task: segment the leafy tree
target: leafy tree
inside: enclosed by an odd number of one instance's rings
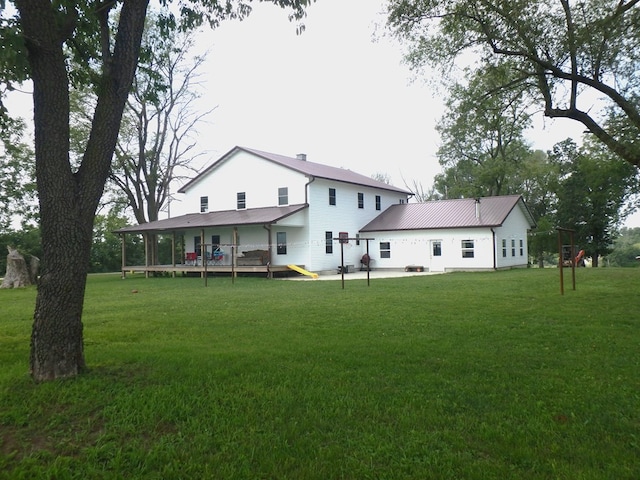
[[[636,166],[640,166],[640,78],[637,74],[640,57],[640,0],[584,0],[576,3],[565,0],[440,0],[428,1],[406,0],[388,0],[388,25],[392,32],[408,44],[407,59],[416,69],[428,64],[447,70],[457,63],[474,58],[482,69],[508,72],[500,88],[507,99],[509,90],[526,92],[530,104],[540,106],[547,117],[572,119],[580,123],[619,157]]]
[[[13,0],[16,10],[3,9],[0,25],[4,44],[13,47],[0,49],[0,79],[6,83],[31,79],[33,86],[36,178],[39,197],[43,258],[32,332],[30,361],[32,377],[37,381],[74,376],[85,370],[83,339],[82,309],[93,236],[93,221],[110,170],[124,108],[129,95],[139,57],[148,4],[148,0],[126,0],[111,2],[51,2],[44,0]],[[181,18],[177,19],[169,13],[168,2],[162,2],[164,15],[161,24],[168,29],[179,26],[187,30],[208,21],[213,27],[224,18],[243,18],[251,11],[248,3],[238,0],[188,0],[180,3]],[[97,96],[90,133],[79,163],[75,164],[70,159],[70,89],[71,85],[88,85]],[[291,17],[301,19],[310,0],[270,0],[275,4],[292,9]]]
[[[25,126],[23,121],[0,116],[0,228],[6,229],[16,217],[20,217],[24,223],[37,218],[34,175],[34,152],[23,140]]]
[[[471,73],[465,85],[457,84],[451,87],[445,114],[437,126],[442,142],[437,154],[441,165],[446,169],[436,177],[434,183],[437,190],[447,198],[493,196],[512,193],[520,191],[520,170],[524,161],[532,154],[523,136],[524,132],[530,125],[530,117],[521,92],[510,90],[511,97],[507,103],[501,95],[506,72],[495,69],[486,71],[478,70]]]
[[[560,168],[560,179],[557,193],[558,199],[556,219],[559,226],[574,229],[576,233],[575,238],[579,248],[585,250],[585,255],[592,258],[592,266],[597,267],[599,263],[599,257],[610,253],[618,226],[630,211],[623,208],[632,195],[638,191],[639,177],[637,169],[605,149],[601,144],[588,139],[583,147],[578,147],[573,141],[565,141],[555,147],[551,160],[557,162]]]
[[[120,213],[117,208],[112,208],[104,215],[96,215],[94,226],[93,240],[91,252],[91,260],[90,271],[95,273],[108,272],[116,272],[121,270],[121,259],[122,245],[120,237],[112,232],[129,224],[129,219]],[[144,246],[140,237],[133,235],[127,235],[125,238],[125,246],[127,253],[127,259],[131,261],[135,264],[144,264]]]
[[[622,228],[614,242],[613,250],[607,257],[607,259],[612,266],[628,267],[640,267],[640,228]]]

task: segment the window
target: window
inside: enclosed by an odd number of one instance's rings
[[[463,240],[461,241],[462,253],[462,258],[474,258],[474,240]]]
[[[207,196],[203,196],[201,197],[200,198],[200,212],[203,213],[208,212],[208,198]]]
[[[197,256],[201,256],[201,237],[199,236],[195,236],[194,239],[194,251],[196,252]]]
[[[380,242],[379,247],[380,245],[380,258],[391,258],[391,255],[390,242]]]
[[[502,257],[505,258],[507,257],[507,243],[506,239],[502,239]]]
[[[334,188],[329,188],[329,205],[336,205],[336,189]]]
[[[355,237],[356,239],[356,246],[359,246],[360,244],[360,234],[358,233],[357,232]]]
[[[348,232],[339,232],[340,243],[347,244],[348,242]]]
[[[438,257],[442,255],[442,242],[440,241],[433,241],[432,244],[432,254],[434,257]]]
[[[328,255],[333,253],[333,235],[331,231],[326,231],[325,234],[325,251]]]
[[[523,239],[520,239],[519,243],[520,249],[520,256],[524,256],[524,243]]]
[[[364,194],[359,192],[358,195],[358,207],[359,209],[363,209],[364,207]]]
[[[512,239],[511,242],[511,249],[512,257],[514,257],[516,256],[515,239]]]
[[[220,243],[220,235],[212,235],[211,240],[212,247],[212,251],[213,251],[219,247]]]
[[[246,192],[238,192],[237,195],[237,209],[246,209]]]
[[[276,250],[278,255],[286,255],[287,253],[287,245],[286,232],[277,232],[276,235],[277,248]]]
[[[282,206],[283,205],[288,205],[288,187],[280,187],[278,190],[278,205]]]
[[[375,209],[379,211],[380,209],[381,211],[381,197],[380,195],[376,195],[375,198]]]

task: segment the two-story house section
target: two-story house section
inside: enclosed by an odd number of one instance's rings
[[[407,202],[412,193],[346,169],[333,167],[308,161],[305,154],[289,157],[242,147],[235,147],[178,190],[184,196],[172,204],[173,218],[120,229],[120,233],[177,235],[184,244],[185,262],[195,264],[221,250],[224,254],[216,256],[213,267],[242,267],[269,266],[272,272],[288,265],[299,265],[316,272],[335,272],[342,259],[338,237],[358,238],[360,228],[392,205]],[[359,265],[365,247],[353,239],[343,250],[345,264]]]

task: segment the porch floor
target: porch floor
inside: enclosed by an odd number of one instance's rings
[[[215,265],[194,265],[178,264],[174,266],[170,265],[127,266],[122,269],[122,273],[123,279],[129,273],[199,273],[203,276],[205,271],[210,274],[255,273],[264,273],[264,274],[284,272],[294,272],[285,265],[273,265],[269,266],[263,265],[247,266]]]

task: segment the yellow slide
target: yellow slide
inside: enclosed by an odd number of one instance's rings
[[[304,275],[306,275],[316,279],[318,278],[318,274],[310,272],[296,265],[291,264],[286,266],[288,267],[288,268],[293,270]]]

